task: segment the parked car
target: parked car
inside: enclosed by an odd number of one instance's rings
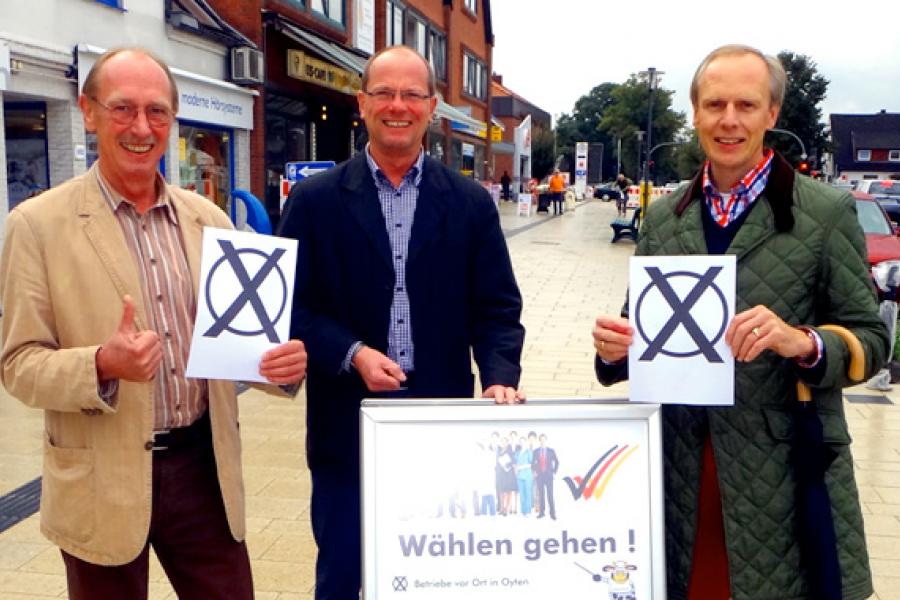
[[[891,220],[900,224],[900,181],[879,179],[872,180],[862,180],[858,182],[855,190],[872,195],[885,210]]]
[[[615,184],[603,184],[605,185],[596,186],[594,189],[593,197],[604,201],[617,200],[621,198],[621,192]]]
[[[866,237],[867,252],[873,279],[878,289],[879,301],[889,295],[894,298],[897,285],[900,284],[900,239],[898,235],[899,231],[891,222],[885,210],[872,195],[854,191],[852,194],[856,201],[857,217]]]

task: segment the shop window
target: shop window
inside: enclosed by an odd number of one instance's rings
[[[485,172],[485,147],[480,145],[475,145],[474,150],[474,177],[480,181],[487,179]]]
[[[179,123],[179,170],[181,187],[195,192],[212,201],[223,210],[227,209],[232,187],[231,176],[231,131]]]
[[[462,162],[460,170],[459,168],[460,173],[468,177],[473,177],[475,173],[475,145],[464,142],[461,144]]]
[[[863,150],[857,150],[857,161],[863,162],[871,160],[871,149],[867,149]]]
[[[8,205],[10,210],[24,200],[40,193],[49,188],[48,156],[46,130],[46,105],[41,103],[4,104],[5,136],[7,171]]]
[[[343,0],[312,0],[311,5],[312,11],[332,21],[334,21],[343,25],[344,21]]]
[[[429,126],[428,133],[428,139],[427,154],[436,160],[443,163],[446,150],[446,139],[439,121],[435,121]]]
[[[896,162],[900,161],[900,150],[889,150],[888,156],[888,160],[892,162]]]

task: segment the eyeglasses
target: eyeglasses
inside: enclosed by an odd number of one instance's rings
[[[113,121],[122,125],[127,125],[133,123],[137,116],[139,109],[135,106],[129,103],[119,102],[112,103],[108,105],[101,102],[95,97],[91,97],[92,100],[110,113]],[[165,106],[159,105],[147,105],[143,110],[147,120],[151,126],[162,127],[170,124],[174,116],[172,110]]]
[[[431,98],[432,94],[427,94],[423,92],[412,90],[377,89],[371,92],[364,91],[365,94],[370,97],[376,102],[386,104],[392,102],[395,96],[399,95],[402,101],[407,104],[417,104],[422,103]]]

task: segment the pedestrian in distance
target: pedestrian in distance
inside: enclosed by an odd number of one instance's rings
[[[551,199],[553,204],[554,214],[562,214],[564,211],[564,207],[565,179],[558,168],[555,168],[550,178],[548,188],[551,195]]]
[[[246,543],[237,402],[233,382],[187,378],[185,372],[194,321],[203,226],[231,228],[227,215],[203,197],[167,184],[156,168],[167,147],[178,104],[178,91],[168,66],[145,50],[131,47],[102,54],[87,76],[79,100],[86,130],[97,134],[99,159],[89,171],[17,206],[8,216],[0,272],[0,296],[4,310],[0,372],[7,391],[25,404],[45,411],[44,461],[40,518],[42,533],[61,548],[70,599],[147,598],[149,550],[152,546],[179,597],[230,600],[254,597]],[[296,386],[305,376],[306,354],[301,341],[283,343],[264,355],[258,369],[271,383]]]
[[[619,196],[616,200],[617,214],[621,217],[625,217],[627,213],[628,186],[630,186],[630,182],[622,171],[618,175],[615,183],[619,191]]]
[[[709,600],[862,599],[873,593],[861,511],[850,452],[841,388],[848,385],[848,346],[837,333],[819,326],[836,323],[854,334],[864,351],[866,377],[883,365],[888,347],[887,331],[878,314],[867,263],[865,242],[850,195],[796,173],[781,156],[762,145],[766,131],[774,126],[783,103],[786,75],[779,60],[747,46],[729,45],[714,50],[701,63],[690,86],[694,126],[707,159],[691,183],[649,205],[636,251],[638,255],[732,254],[737,260],[736,312],[724,334],[735,360],[734,406],[700,407],[673,404],[662,406],[666,515],[666,556],[668,597]],[[593,333],[598,378],[606,384],[627,378],[627,357],[635,329],[626,317],[598,316]],[[813,389],[811,403],[798,403],[798,381]]]
[[[505,169],[500,179],[502,196],[503,200],[512,200],[510,193],[510,189],[511,179],[507,171]]]
[[[427,60],[410,48],[399,46],[380,50],[367,61],[357,99],[370,137],[365,150],[350,160],[293,186],[278,235],[299,240],[292,331],[306,342],[310,357],[307,391],[307,450],[312,479],[311,522],[318,549],[315,599],[357,600],[361,581],[360,549],[359,406],[363,397],[471,397],[474,391],[471,357],[478,365],[482,395],[504,405],[525,400],[518,387],[524,330],[520,322],[521,298],[495,207],[486,189],[423,154],[422,141],[437,104],[434,72]]]

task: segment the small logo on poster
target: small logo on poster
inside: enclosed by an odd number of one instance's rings
[[[576,502],[581,498],[587,500],[591,498],[600,499],[619,467],[625,462],[638,447],[626,444],[621,446],[615,445],[601,455],[584,475],[576,475],[563,478]]]
[[[403,576],[395,576],[393,579],[393,590],[399,592],[403,592],[407,591],[408,584],[407,577]]]

